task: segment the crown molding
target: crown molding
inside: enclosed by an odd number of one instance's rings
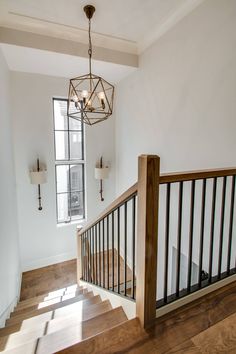
[[[40,35],[49,36],[49,37],[58,38],[75,42],[86,44],[88,43],[88,31],[74,26],[66,25],[51,21],[39,18],[29,16],[15,12],[9,11],[0,19],[0,26],[11,29],[28,32]],[[106,35],[100,33],[92,32],[92,36],[93,44],[98,47],[109,49],[131,54],[137,54],[138,50],[137,43],[133,41]]]

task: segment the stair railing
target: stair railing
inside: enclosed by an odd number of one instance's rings
[[[234,236],[235,224],[235,213],[234,209],[236,169],[207,170],[160,175],[160,158],[155,155],[140,155],[138,161],[138,182],[113,202],[95,221],[90,223],[78,232],[78,278],[106,289],[136,302],[136,313],[144,327],[151,325],[156,318],[156,309],[170,303],[216,282],[235,273],[236,245],[236,240]]]
[[[160,201],[158,245],[162,245],[161,251],[158,255],[158,275],[157,308],[161,307],[219,281],[235,273],[236,247],[235,233],[236,221],[234,209],[236,169],[231,168],[168,174],[160,176]]]

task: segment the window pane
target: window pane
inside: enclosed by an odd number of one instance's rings
[[[82,129],[81,124],[81,122],[75,119],[71,118],[69,118],[69,130],[80,130]]]
[[[56,160],[65,160],[69,158],[68,155],[68,133],[66,132],[60,131],[56,131],[55,134],[55,142],[56,156]]]
[[[73,220],[78,219],[82,219],[84,216],[84,202],[83,204],[84,197],[84,193],[82,192],[72,192],[71,195],[71,219]]]
[[[84,159],[83,148],[84,144],[83,137],[83,124],[79,121],[75,119],[67,117],[67,100],[63,99],[53,99],[54,111],[54,128],[55,150],[56,174],[57,210],[58,218],[58,223],[69,222],[84,218],[84,165],[78,161]]]
[[[70,194],[68,193],[64,193],[66,194],[58,194],[57,197],[57,208],[58,222],[66,222],[70,221],[69,209],[70,203]]]
[[[67,101],[58,100],[54,100],[54,114],[55,130],[68,130],[68,126],[67,109]]]
[[[80,191],[84,189],[83,184],[83,166],[81,165],[71,165],[70,167],[70,171],[71,187],[71,191]]]
[[[56,168],[56,173],[57,189],[57,193],[68,192],[70,188],[69,187],[69,165],[57,165]]]
[[[82,159],[82,134],[79,132],[70,132],[70,159]]]

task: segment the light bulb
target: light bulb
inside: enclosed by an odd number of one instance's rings
[[[98,93],[98,98],[99,98],[103,109],[105,109],[105,93],[102,91]]]
[[[94,111],[94,106],[93,108],[91,100],[88,100],[87,105],[88,110],[92,112]]]
[[[89,93],[88,92],[87,90],[82,90],[81,94],[82,98],[87,98]]]
[[[100,100],[104,99],[103,100],[105,99],[105,95],[103,91],[102,91],[98,93],[98,96]]]
[[[78,102],[78,98],[77,95],[74,95],[72,98],[72,99],[74,102]]]

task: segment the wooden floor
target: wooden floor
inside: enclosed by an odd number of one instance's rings
[[[22,273],[22,279],[21,294],[20,301],[25,300],[29,298],[32,298],[45,293],[74,284],[77,282],[76,271],[76,260],[67,261],[53,265]]]
[[[236,354],[236,282],[233,283],[190,304],[162,318],[156,320],[155,325],[147,331],[148,337],[142,343],[138,343],[131,348],[127,348],[126,353],[133,353],[180,354],[214,354],[212,353]]]
[[[103,343],[102,351],[95,347],[87,352],[96,354],[123,353],[137,354],[141,353],[170,354],[211,354],[215,353],[236,354],[236,282],[216,291],[161,318],[157,319],[154,326],[145,332],[145,335],[134,335],[132,338],[132,323],[124,325],[130,327],[128,332],[127,328],[114,330],[114,335],[111,333],[105,337],[101,337],[100,341]],[[40,270],[24,273],[23,277],[22,292],[22,298],[30,297],[39,295],[47,289],[53,290],[76,282],[75,261],[71,261],[60,264],[44,268]],[[63,353],[80,353],[77,348],[65,350]],[[86,354],[88,346],[85,341],[85,346],[82,352]],[[120,333],[120,340],[115,340]]]

